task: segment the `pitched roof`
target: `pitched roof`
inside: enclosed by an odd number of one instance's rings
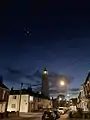
[[[26,94],[40,98],[46,99],[50,99],[48,97],[43,95],[43,94],[36,93],[33,91],[31,91],[27,89],[22,89],[22,91],[20,90],[12,90],[10,91],[10,95],[19,95],[21,91],[22,94]]]
[[[11,90],[10,93],[12,95],[17,95],[15,94],[19,95],[21,91],[22,94],[25,94],[34,95],[34,92],[32,91],[27,90],[29,89],[22,89],[22,91],[20,90]]]
[[[89,72],[86,78],[85,83],[86,84],[90,77],[90,72]]]
[[[9,89],[6,85],[2,84],[4,83],[1,84],[0,82],[0,87],[6,89],[10,90]]]

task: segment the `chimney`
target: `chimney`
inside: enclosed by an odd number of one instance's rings
[[[11,91],[13,91],[13,87],[12,86]]]
[[[3,84],[3,78],[4,77],[0,76],[0,84]]]

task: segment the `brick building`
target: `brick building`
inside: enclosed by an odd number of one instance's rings
[[[3,79],[4,78],[0,77],[0,114],[5,113],[6,113],[8,100],[9,94],[9,90],[3,83]]]
[[[90,72],[89,72],[84,83],[84,90],[86,98],[90,99]]]
[[[86,111],[89,109],[90,109],[90,71],[87,76],[83,85],[81,86],[80,91],[78,98],[78,107],[79,107]]]

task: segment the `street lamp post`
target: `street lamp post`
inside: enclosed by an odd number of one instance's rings
[[[70,97],[69,96],[69,87],[68,83],[64,80],[61,80],[60,82],[60,86],[64,87],[65,85],[66,87],[66,96]]]
[[[67,94],[66,92],[68,99],[70,99],[69,88],[69,84],[67,82]]]
[[[20,109],[21,101],[21,97],[22,91],[23,83],[21,83],[20,95],[19,103],[19,107],[18,116],[19,116]]]

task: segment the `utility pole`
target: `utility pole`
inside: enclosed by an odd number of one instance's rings
[[[18,115],[19,116],[21,103],[21,97],[23,84],[22,82],[21,84],[20,87],[21,85],[20,94],[19,104],[19,108]]]

